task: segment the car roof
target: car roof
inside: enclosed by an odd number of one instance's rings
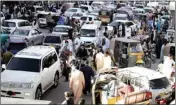
[[[38,28],[30,27],[32,28],[26,27],[19,27],[15,29],[27,30],[33,30]]]
[[[98,27],[96,24],[85,24],[80,28],[83,29],[92,29],[96,30]]]
[[[52,51],[55,51],[54,47],[48,46],[30,46],[18,52],[15,56],[16,57],[25,58],[29,58],[40,59],[48,53]]]
[[[27,21],[29,20],[17,19],[8,19],[10,20],[5,20],[3,21],[10,22],[16,22],[14,23],[21,22]]]
[[[82,9],[80,8],[68,8],[71,9]]]
[[[57,25],[54,27],[60,27],[71,28],[71,26],[65,25]]]
[[[82,5],[84,4],[80,5],[81,6],[90,7],[90,5]]]
[[[165,77],[165,76],[158,72],[154,70],[142,67],[138,67],[136,66],[134,67],[130,67],[117,70],[120,71],[124,71],[124,70],[134,73],[138,74],[138,76],[142,76],[146,77],[150,80],[161,78]],[[136,74],[135,76],[137,76]]]
[[[38,14],[42,14],[47,15],[50,13],[53,15],[60,15],[58,13],[52,12],[51,12],[42,11],[38,12]]]
[[[132,39],[128,39],[123,37],[118,37],[120,38],[114,38],[110,40],[116,40],[121,42],[130,43],[139,43],[140,41]]]

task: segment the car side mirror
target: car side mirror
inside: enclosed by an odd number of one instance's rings
[[[2,64],[2,72],[6,69],[6,65],[4,64]]]

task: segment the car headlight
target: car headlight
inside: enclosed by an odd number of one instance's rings
[[[22,88],[32,88],[32,84],[30,83],[24,83],[20,86],[22,86]]]

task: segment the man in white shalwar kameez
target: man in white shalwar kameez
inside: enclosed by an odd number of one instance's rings
[[[81,98],[83,90],[85,87],[85,81],[83,73],[80,71],[75,69],[74,71],[73,69],[73,72],[71,74],[69,86],[72,91],[74,95],[74,103],[77,104],[78,104],[80,98]]]
[[[98,71],[103,68],[104,63],[103,59],[104,61],[104,55],[102,49],[99,49],[98,53],[96,55],[95,60],[97,71]]]

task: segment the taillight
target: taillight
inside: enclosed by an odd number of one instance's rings
[[[160,105],[166,105],[166,101],[167,100],[163,99],[160,101]]]
[[[146,94],[146,99],[152,99],[152,93],[147,91]]]

